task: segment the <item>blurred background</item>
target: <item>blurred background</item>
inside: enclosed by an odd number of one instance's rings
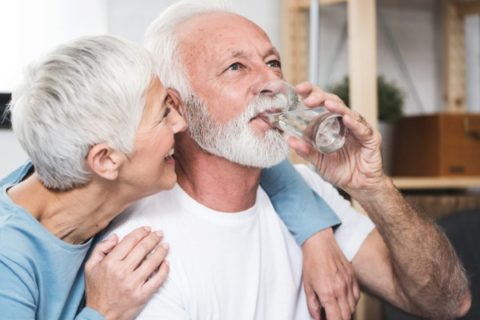
[[[463,230],[461,226],[476,227],[469,218],[478,220],[480,174],[480,0],[230,0],[235,9],[261,26],[269,35],[282,54],[284,72],[288,81],[295,83],[309,79],[324,88],[334,92],[381,130],[384,140],[382,148],[386,171],[393,176],[397,186],[422,213],[433,218],[444,219],[447,230]],[[176,0],[1,0],[0,5],[0,113],[5,106],[25,64],[57,45],[80,36],[108,33],[141,43],[145,29],[158,14]],[[4,175],[28,159],[9,128],[7,119],[0,123],[0,176]],[[356,319],[408,319],[392,309],[370,301],[359,306]],[[468,263],[475,266],[469,269],[475,289],[474,307],[478,303],[476,263]],[[449,221],[452,214],[464,210],[462,223]],[[479,242],[463,236],[458,245],[469,247],[463,241],[474,244]],[[466,319],[480,319],[479,311],[472,311]],[[477,259],[479,254],[464,253],[465,256]]]

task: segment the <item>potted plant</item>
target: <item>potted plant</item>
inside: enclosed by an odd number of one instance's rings
[[[378,76],[378,111],[379,129],[383,138],[382,147],[382,152],[385,171],[390,174],[391,166],[391,159],[393,139],[394,125],[403,116],[404,96],[403,92],[395,83],[387,81],[383,76]],[[349,106],[349,80],[347,76],[338,83],[331,87],[327,90],[337,95]]]

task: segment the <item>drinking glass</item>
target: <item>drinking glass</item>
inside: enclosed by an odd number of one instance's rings
[[[305,107],[301,99],[292,86],[283,80],[274,80],[267,83],[262,90],[261,94],[272,99],[272,108],[264,112],[260,115],[263,119],[284,133],[295,136],[309,143],[319,151],[323,153],[329,153],[334,152],[342,148],[345,142],[347,131],[342,121],[341,115],[328,111],[325,107],[321,106],[310,108]]]

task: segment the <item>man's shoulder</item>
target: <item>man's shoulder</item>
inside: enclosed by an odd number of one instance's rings
[[[293,165],[296,170],[303,176],[305,176],[314,175],[315,173],[305,164],[304,164],[298,163],[300,164],[295,164]]]
[[[169,226],[170,221],[179,219],[185,211],[180,203],[180,201],[177,186],[171,190],[165,190],[139,200],[122,212],[110,225],[106,234],[113,232],[122,237],[137,227],[146,226],[163,230]]]
[[[317,173],[308,166],[304,164],[295,164],[294,166],[295,168],[307,183],[313,188],[331,188],[333,187],[330,183],[326,181]]]

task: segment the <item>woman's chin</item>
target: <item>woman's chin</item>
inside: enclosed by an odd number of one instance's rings
[[[162,190],[169,190],[173,188],[176,185],[177,181],[177,176],[174,169],[172,171],[164,174],[162,178],[162,182],[161,184],[162,186]]]

